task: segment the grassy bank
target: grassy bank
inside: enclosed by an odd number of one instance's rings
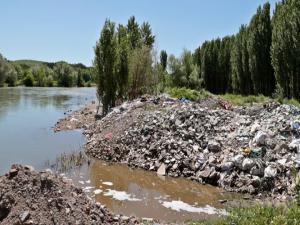
[[[166,92],[170,94],[171,97],[178,98],[185,98],[194,101],[196,101],[206,97],[213,96],[218,97],[233,104],[234,105],[244,105],[254,103],[262,103],[270,101],[277,101],[281,103],[286,104],[294,105],[300,108],[300,102],[295,99],[278,99],[272,98],[262,95],[255,96],[253,95],[246,96],[235,94],[214,95],[209,92],[205,90],[198,91],[185,88],[168,88],[167,87]]]
[[[300,225],[300,208],[295,202],[284,205],[279,206],[269,205],[257,205],[250,208],[233,208],[228,217],[207,221],[191,221],[185,223],[188,225],[233,225],[231,224],[240,225],[296,225]]]

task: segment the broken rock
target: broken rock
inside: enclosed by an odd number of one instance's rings
[[[157,171],[157,174],[161,176],[165,176],[166,174],[166,166],[164,163],[162,164],[161,165]]]
[[[207,147],[209,151],[215,152],[219,152],[221,150],[221,146],[219,142],[215,141],[211,141],[209,142]]]
[[[267,178],[275,178],[277,174],[277,168],[274,166],[270,165],[265,169],[264,173],[264,177]]]

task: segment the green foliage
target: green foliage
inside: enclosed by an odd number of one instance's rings
[[[176,87],[185,87],[193,89],[200,90],[202,82],[201,78],[200,77],[200,70],[199,66],[195,63],[194,62],[193,56],[191,52],[187,50],[184,50],[180,58],[178,59],[173,55],[172,54],[169,58],[169,66],[170,74],[171,86]]]
[[[232,47],[231,58],[231,62],[232,84],[232,89],[234,93],[239,93],[245,95],[253,94],[253,85],[249,68],[249,56],[247,48],[247,43],[248,31],[246,26],[242,25],[240,28],[239,32],[236,36]]]
[[[133,49],[138,48],[140,45],[140,41],[141,35],[139,27],[139,25],[136,21],[135,17],[133,15],[128,21],[127,27],[129,43],[130,44],[130,48]]]
[[[273,93],[275,86],[275,79],[273,70],[271,64],[270,50],[271,46],[271,40],[272,32],[271,28],[270,9],[270,4],[265,2],[263,8],[259,7],[256,14],[252,18],[248,28],[247,46],[248,50],[249,60],[249,69],[253,85],[254,94],[259,94],[270,95]]]
[[[52,76],[53,75],[48,75],[50,76],[46,77],[45,81],[45,85],[48,87],[53,87],[54,85],[54,80]]]
[[[285,204],[274,206],[276,205],[262,205],[262,204],[246,208],[239,207],[237,208],[233,208],[230,212],[229,216],[218,219],[209,220],[205,221],[194,221],[186,222],[186,224],[191,225],[226,225],[230,224],[245,225],[270,225],[268,224],[277,225],[296,225],[300,224],[300,208],[296,202],[292,202],[285,205]]]
[[[299,108],[300,108],[300,102],[294,98],[290,99],[284,98],[282,101],[283,104],[293,105]]]
[[[166,71],[167,66],[168,56],[167,52],[164,50],[162,50],[160,54],[160,63],[163,71]]]
[[[117,82],[118,90],[117,97],[121,99],[125,99],[127,95],[126,91],[128,84],[129,70],[129,66],[130,48],[127,30],[125,26],[121,25],[119,25],[117,32],[117,39],[118,43],[117,50],[117,63],[116,67],[117,73]]]
[[[148,22],[144,22],[141,26],[140,28],[141,38],[142,45],[144,45],[148,47],[148,48],[152,48],[155,41],[155,37],[152,33],[151,27],[149,23]]]
[[[300,34],[299,29],[300,31],[300,1],[296,0],[286,0],[277,4],[273,15],[272,22],[272,44],[271,51],[272,63],[275,73],[276,80],[280,87],[282,88],[284,97],[291,98],[295,98],[300,100]]]
[[[141,48],[135,49],[132,53],[129,63],[129,74],[128,95],[129,99],[133,99],[144,94],[149,93],[153,93],[153,87],[155,86],[156,82],[152,68],[152,63],[153,63],[152,59],[151,50],[148,46],[144,46]]]
[[[106,114],[110,108],[114,106],[117,99],[121,100],[134,98],[146,93],[154,93],[158,88],[158,84],[160,80],[156,64],[153,60],[152,49],[155,39],[149,23],[145,22],[140,26],[136,21],[134,16],[128,20],[127,26],[119,24],[116,30],[115,24],[108,20],[106,21],[102,30],[100,38],[96,45],[95,49],[94,68],[97,76],[98,96],[103,105],[103,114]]]
[[[171,97],[176,98],[185,98],[194,101],[196,101],[204,97],[208,97],[212,95],[208,92],[202,89],[203,90],[198,91],[186,88],[182,87],[184,88],[168,88],[167,87],[166,92],[170,94]]]
[[[7,73],[6,82],[8,85],[9,86],[11,87],[16,86],[17,82],[17,72],[13,69],[11,68],[8,74]]]
[[[235,105],[243,105],[251,103],[263,103],[271,100],[269,99],[271,98],[261,95],[251,95],[245,96],[234,94],[226,94],[224,95],[220,95],[220,99],[221,98],[225,100],[230,102]]]
[[[30,87],[34,86],[34,78],[31,72],[29,71],[27,71],[25,77],[23,81],[23,84],[28,87]]]
[[[9,68],[8,64],[4,58],[3,58],[1,54],[0,55],[0,87],[4,86],[4,83],[9,73],[10,68]]]
[[[66,63],[60,63],[55,66],[54,70],[56,74],[58,82],[58,85],[62,87],[70,87],[74,86],[76,82],[75,81],[76,76],[74,71],[71,66]]]
[[[82,70],[79,70],[77,76],[77,82],[76,83],[77,87],[84,87],[84,82],[83,75],[81,71]]]
[[[95,50],[95,55],[94,64],[98,78],[97,85],[97,92],[99,100],[103,103],[103,115],[107,114],[110,108],[115,106],[116,94],[117,86],[116,79],[116,75],[117,77],[115,66],[116,68],[116,51],[117,45],[115,33],[115,24],[109,20],[106,20],[103,28],[101,34],[100,38],[96,45]]]
[[[90,81],[91,83],[95,83],[95,76],[91,67],[87,67],[81,63],[75,64],[69,64],[65,62],[61,62],[51,63],[33,60],[17,60],[15,61],[8,61],[7,64],[12,72],[16,72],[17,78],[17,83],[21,83],[25,78],[27,70],[31,72],[33,76],[35,81],[33,86],[57,86],[55,85],[62,86],[70,87],[72,86],[76,86],[78,81],[77,73],[81,73],[81,78],[83,79],[83,83],[81,85],[85,83]],[[61,69],[61,67],[65,68],[66,67],[70,67],[65,72],[70,72],[69,77],[64,73],[64,69]],[[12,84],[13,79],[7,78],[8,80],[5,82]],[[1,65],[1,59],[0,61],[0,67]],[[61,75],[63,71],[63,76]]]
[[[46,86],[46,75],[45,70],[46,69],[42,68],[37,69],[39,70],[33,71],[33,75],[35,80],[36,81],[35,86],[43,87]]]
[[[194,60],[200,65],[201,71],[201,77],[204,82],[204,87],[209,91],[216,94],[224,93],[227,91],[231,90],[231,86],[230,82],[231,80],[230,75],[231,71],[230,58],[230,54],[233,38],[228,36],[221,39],[217,39],[210,41],[204,42],[200,49],[197,49],[194,55]]]

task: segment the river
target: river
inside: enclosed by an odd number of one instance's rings
[[[75,184],[83,188],[88,195],[106,206],[115,213],[131,216],[131,215],[143,218],[153,218],[169,222],[182,221],[193,219],[198,220],[225,214],[224,205],[218,201],[224,199],[231,200],[238,196],[207,185],[203,185],[181,178],[177,179],[165,177],[160,177],[153,173],[140,170],[134,170],[122,165],[93,160],[90,166],[86,164],[79,168],[75,168],[62,175],[72,179]],[[65,112],[72,113],[68,110],[76,110],[81,106],[95,99],[96,88],[33,88],[18,87],[14,88],[0,88],[0,174],[4,174],[14,163],[33,165],[37,169],[44,169],[48,166],[47,162],[53,161],[63,153],[69,153],[81,151],[86,140],[79,130],[54,133],[52,128],[58,120],[65,116]]]

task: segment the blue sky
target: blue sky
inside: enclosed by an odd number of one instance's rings
[[[9,59],[33,59],[53,62],[63,60],[73,63],[81,62],[87,65],[91,65],[95,43],[98,38],[105,19],[109,18],[116,23],[126,23],[130,15],[135,15],[139,22],[148,21],[151,25],[156,38],[156,46],[158,50],[164,49],[179,56],[183,48],[194,50],[204,41],[214,38],[236,33],[240,25],[249,21],[259,5],[268,1],[264,0],[2,0],[0,4],[0,53]],[[276,0],[270,0],[270,4],[274,7]]]

